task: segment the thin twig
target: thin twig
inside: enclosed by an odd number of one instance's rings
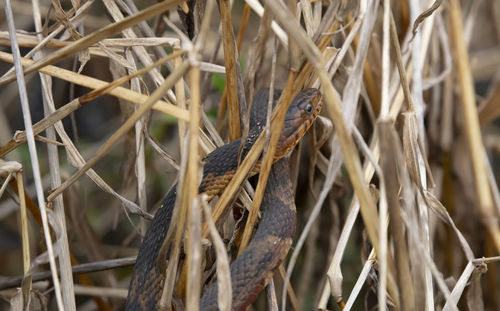
[[[135,256],[123,258],[107,260],[77,265],[72,265],[72,273],[76,275],[89,273],[130,266],[134,265],[136,260]],[[24,277],[20,276],[9,279],[0,282],[0,290],[16,287],[20,285]],[[35,282],[46,280],[51,278],[51,271],[43,271],[32,274],[32,281]]]
[[[461,100],[469,149],[475,176],[474,178],[482,219],[492,238],[498,251],[500,251],[500,230],[498,226],[498,218],[495,213],[494,206],[489,187],[485,167],[483,162],[485,158],[483,154],[484,151],[475,100],[475,95],[468,54],[463,35],[463,25],[459,0],[450,0],[450,18],[452,25],[453,44],[456,52],[456,61],[459,72],[459,79],[461,87]]]
[[[138,108],[126,122],[122,125],[120,129],[113,134],[100,149],[95,156],[90,160],[72,176],[67,180],[58,188],[53,191],[47,198],[48,202],[52,200],[64,191],[68,187],[72,184],[105,155],[121,137],[124,134],[133,127],[136,121],[141,118],[142,115],[151,108],[156,101],[162,96],[166,90],[171,88],[180,76],[181,76],[188,70],[189,64],[185,61],[178,69],[173,72],[157,90],[153,93],[143,105]]]
[[[20,59],[21,57],[16,38],[14,19],[12,12],[10,0],[5,0],[5,12],[10,36],[11,44],[16,72],[13,79],[17,79],[17,81],[23,115],[24,124],[26,129],[28,145],[35,184],[38,202],[41,214],[46,245],[49,256],[49,260],[57,303],[59,309],[64,310],[59,279],[57,275],[57,269],[48,220],[42,183],[38,159],[33,130],[30,110],[22,65]]]
[[[49,65],[39,69],[39,72],[50,75],[88,88],[95,89],[110,87],[111,84],[101,80],[90,77],[57,67],[55,66]],[[128,101],[138,104],[144,104],[148,97],[147,95],[137,93],[129,89],[118,86],[116,87],[111,87],[109,94]],[[154,104],[152,109],[163,112],[185,121],[189,121],[188,111],[171,104],[164,101],[159,100]],[[12,63],[13,59],[11,54],[0,51],[0,60]],[[36,63],[33,61],[25,58],[21,58],[22,66],[28,66]]]
[[[23,74],[27,74],[38,70],[41,68],[54,63],[59,60],[82,50],[101,40],[119,32],[141,21],[146,20],[163,12],[180,3],[184,2],[186,0],[167,0],[152,6],[151,6],[136,14],[128,17],[119,22],[108,25],[89,35],[82,38],[35,63],[26,67]],[[13,81],[16,79],[16,75],[8,75],[0,80],[0,86],[4,85]]]

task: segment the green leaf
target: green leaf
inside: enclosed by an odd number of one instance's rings
[[[212,84],[217,91],[222,94],[224,90],[226,82],[225,75],[224,75],[216,73],[212,74]]]

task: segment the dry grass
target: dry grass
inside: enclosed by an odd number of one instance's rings
[[[284,115],[292,97],[302,88],[319,87],[324,96],[323,116],[291,156],[298,215],[298,229],[291,253],[253,309],[294,309],[499,310],[500,197],[497,186],[500,132],[495,120],[500,113],[500,1],[475,1],[271,1],[195,1],[171,0],[156,2],[111,1],[70,3],[8,0],[3,2],[0,22],[0,94],[0,184],[0,310],[9,305],[19,311],[28,299],[35,310],[43,306],[67,310],[122,309],[136,249],[164,193],[178,180],[179,198],[164,250],[170,245],[170,259],[164,268],[168,271],[161,304],[167,308],[196,310],[207,277],[216,274],[226,288],[220,291],[220,309],[230,310],[229,261],[246,246],[259,216],[259,208]],[[255,91],[271,86],[284,89],[281,104],[270,119],[269,134],[263,133],[242,162],[232,182],[212,205],[211,221],[205,195],[197,195],[202,157],[216,147],[248,133],[248,114]],[[255,192],[245,178],[263,152],[262,167]],[[246,227],[232,219],[250,208]],[[206,251],[211,243],[216,253]]]

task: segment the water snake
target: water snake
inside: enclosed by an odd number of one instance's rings
[[[231,265],[231,275],[233,291],[232,310],[242,310],[253,301],[272,275],[272,272],[284,258],[288,252],[295,229],[295,206],[289,180],[287,161],[280,161],[272,166],[262,205],[263,217],[251,242],[247,248]],[[170,224],[177,194],[174,186],[161,203],[162,208],[158,209],[140,247],[130,284],[125,310],[156,310],[161,296],[165,273],[158,268],[158,254]],[[295,146],[319,113],[322,105],[322,98],[318,89],[308,89],[300,92],[293,100],[287,112],[275,156],[275,160],[281,159]],[[227,186],[238,167],[238,153],[241,144],[241,140],[236,140],[214,150],[204,158],[203,176],[199,189],[200,193],[206,193],[211,199]],[[243,159],[264,127],[267,109],[265,108],[268,101],[268,90],[262,90],[255,95],[251,113],[249,134],[243,145],[241,156]],[[207,290],[200,301],[200,310],[217,310],[217,284],[213,283]],[[275,90],[274,101],[276,102],[282,92]],[[256,166],[250,175],[258,174],[259,165]]]

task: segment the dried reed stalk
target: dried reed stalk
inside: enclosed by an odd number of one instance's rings
[[[450,1],[450,20],[454,45],[456,52],[456,60],[459,73],[459,79],[461,87],[461,101],[465,123],[467,137],[469,145],[469,150],[474,171],[475,179],[475,185],[478,197],[479,207],[481,213],[486,227],[489,231],[496,247],[500,252],[500,230],[498,222],[498,217],[495,211],[493,202],[488,184],[484,161],[485,157],[476,105],[475,104],[475,96],[473,82],[469,63],[469,59],[467,50],[463,35],[463,24],[461,16],[461,8],[460,3],[456,0]]]

